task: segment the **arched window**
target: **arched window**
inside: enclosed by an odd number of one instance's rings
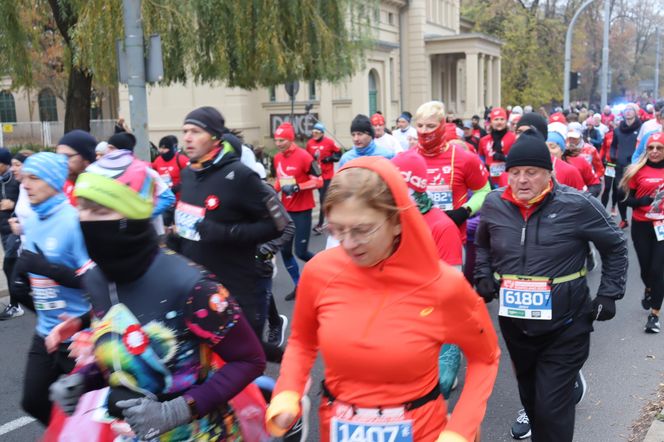
[[[378,75],[375,69],[369,71],[368,81],[369,99],[369,115],[373,115],[378,109]]]
[[[0,91],[0,122],[15,123],[17,120],[16,114],[15,103],[13,95],[11,92],[3,90],[4,91]]]
[[[46,88],[41,90],[38,96],[39,112],[41,121],[58,121],[57,108],[56,98],[53,93],[50,89]]]

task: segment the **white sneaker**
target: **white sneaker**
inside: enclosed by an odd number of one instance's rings
[[[0,320],[6,320],[16,318],[24,315],[24,311],[20,306],[20,305],[13,306],[11,305],[7,305],[2,313],[0,313]]]

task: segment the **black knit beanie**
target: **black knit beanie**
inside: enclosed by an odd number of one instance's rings
[[[134,135],[128,132],[119,132],[110,137],[107,142],[110,145],[118,149],[133,151],[135,147],[136,143],[136,139]]]
[[[506,171],[513,167],[524,166],[539,167],[551,171],[553,168],[551,159],[551,155],[541,134],[531,128],[520,135],[510,149],[506,159]]]
[[[546,140],[548,136],[548,132],[547,121],[539,114],[532,112],[523,115],[516,125],[517,129],[523,126],[530,126],[536,128],[542,137]]]
[[[203,129],[217,139],[220,139],[225,130],[225,120],[218,110],[209,106],[204,106],[191,111],[185,118],[184,124],[193,124]]]
[[[160,140],[158,145],[160,148],[163,147],[169,149],[170,151],[174,151],[177,145],[178,141],[176,137],[172,135],[167,135]]]
[[[89,133],[80,129],[76,129],[65,134],[58,143],[58,145],[65,145],[76,151],[83,158],[91,163],[96,160],[96,153],[95,149],[97,145],[97,140]]]
[[[350,133],[357,132],[365,133],[372,136],[372,139],[375,135],[374,129],[368,116],[362,114],[358,114],[353,120],[351,124]]]

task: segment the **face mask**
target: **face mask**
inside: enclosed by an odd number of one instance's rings
[[[441,152],[445,145],[445,124],[441,121],[438,127],[429,133],[423,134],[418,133],[418,142],[422,149],[426,154],[433,155],[437,154]]]
[[[158,250],[158,241],[151,220],[132,220],[123,219],[107,221],[80,221],[81,228],[89,256],[97,265],[109,280],[113,282],[124,283],[134,281],[141,277],[147,270],[151,264]]]

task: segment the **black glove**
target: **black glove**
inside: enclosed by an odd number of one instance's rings
[[[266,244],[262,244],[258,247],[258,251],[257,258],[264,261],[266,261],[271,260],[274,256],[274,254],[270,248]]]
[[[481,278],[476,281],[476,290],[479,295],[484,299],[485,303],[490,303],[493,299],[497,298],[498,292],[498,288],[493,278]]]
[[[321,163],[330,163],[334,162],[334,158],[333,156],[329,156],[324,158],[321,160]]]
[[[470,208],[463,206],[459,208],[445,211],[445,212],[452,220],[457,226],[461,226],[469,217],[471,212]]]
[[[298,184],[287,184],[282,187],[281,190],[284,195],[289,196],[300,191]]]
[[[495,152],[492,157],[493,161],[499,162],[503,162],[506,161],[506,157],[504,153],[500,152]]]
[[[28,272],[45,276],[52,279],[61,285],[72,288],[80,288],[81,284],[80,280],[76,274],[76,269],[62,265],[49,262],[44,255],[41,249],[35,244],[36,253],[27,250],[23,250],[16,264],[16,274],[21,275],[28,273]]]
[[[612,319],[616,313],[615,303],[615,299],[600,295],[599,295],[592,301],[593,309],[593,319],[599,321],[604,321]]]

